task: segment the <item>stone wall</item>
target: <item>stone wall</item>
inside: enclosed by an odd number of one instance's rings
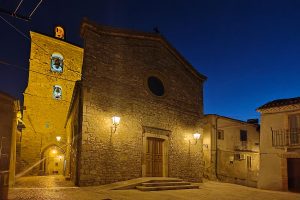
[[[243,152],[225,151],[219,150],[218,153],[218,176],[219,180],[223,181],[252,187],[257,187],[258,174],[259,170],[259,164],[260,158],[259,153],[247,152]],[[241,159],[235,159],[231,160],[234,156],[234,154],[242,154],[244,157]],[[251,167],[248,162],[249,156],[251,159]]]
[[[18,131],[17,128],[17,114],[20,108],[19,101],[8,95],[3,93],[0,93],[0,130],[0,150],[1,148],[0,157],[0,171],[9,171],[9,174],[3,173],[2,182],[3,180],[5,185],[7,180],[11,187],[14,183],[15,172],[16,150],[16,143]]]
[[[1,130],[0,135],[0,142],[2,153],[0,162],[0,171],[8,171],[9,167],[10,156],[11,148],[10,150],[11,144],[11,139],[13,132],[14,128],[13,127],[16,116],[14,105],[14,99],[11,98],[6,95],[0,93],[0,118],[1,116],[0,125]]]
[[[202,93],[204,78],[195,74],[186,61],[180,59],[174,50],[169,47],[159,35],[130,32],[114,29],[101,29],[103,27],[84,24],[82,30],[85,46],[82,86],[83,111],[82,128],[82,147],[80,161],[80,185],[96,185],[109,183],[141,177],[143,173],[142,165],[145,161],[144,142],[149,130],[144,128],[150,126],[157,138],[167,137],[168,151],[164,153],[168,160],[168,164],[165,176],[182,178],[186,180],[201,181],[203,170],[203,155],[201,141],[195,145],[191,135],[200,129],[200,119],[203,113],[203,104]],[[149,89],[147,85],[148,76],[155,76],[163,82],[165,92],[163,96],[155,96]],[[112,123],[111,119],[114,115],[122,118],[115,134],[111,131]],[[163,131],[171,134],[162,136]]]
[[[65,151],[65,144],[67,140],[64,127],[75,83],[75,82],[81,78],[81,73],[83,50],[82,48],[72,45],[64,41],[33,32],[31,32],[31,43],[28,85],[24,93],[24,107],[25,105],[23,120],[26,125],[26,129],[24,129],[21,144],[20,159],[18,159],[18,172],[22,172],[36,164],[34,168],[26,174],[38,174],[41,165],[37,163],[42,157],[42,152],[53,146],[60,147]],[[51,64],[51,55],[55,52],[60,53],[64,58],[64,68],[62,73],[53,72],[50,70]],[[53,98],[53,85],[60,85],[62,88],[62,100],[57,100]],[[56,136],[60,135],[63,138],[59,144],[56,140]]]
[[[66,157],[69,158],[69,162],[67,162],[66,174],[69,176],[71,181],[78,185],[78,177],[79,169],[78,165],[80,156],[80,152],[81,136],[79,133],[79,129],[81,120],[81,116],[79,115],[80,111],[79,109],[80,105],[80,90],[79,85],[79,81],[75,87],[75,89],[73,95],[71,107],[70,107],[68,115],[68,119],[65,125],[66,129],[68,147],[67,150]]]

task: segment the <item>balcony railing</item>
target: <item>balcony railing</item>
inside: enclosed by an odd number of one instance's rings
[[[300,128],[296,129],[284,129],[272,130],[272,145],[275,147],[287,147],[300,146]]]

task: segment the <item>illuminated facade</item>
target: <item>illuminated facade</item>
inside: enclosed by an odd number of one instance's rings
[[[269,102],[256,109],[261,115],[261,134],[260,138],[261,142],[260,149],[261,153],[260,160],[260,175],[258,181],[258,188],[276,190],[293,191],[300,192],[300,114],[300,97],[285,99],[280,99]]]
[[[202,130],[201,119],[203,115],[203,85],[206,78],[194,69],[161,35],[154,33],[145,33],[101,26],[88,21],[83,21],[81,29],[81,35],[84,40],[84,62],[82,70],[82,80],[78,82],[74,94],[66,125],[67,134],[72,144],[71,153],[71,179],[78,185],[83,186],[104,184],[141,177],[175,177],[197,182],[202,180],[203,166],[202,138],[200,137],[198,142],[193,138],[193,134]]]
[[[17,165],[17,174],[33,166],[36,166],[26,174],[32,175],[43,174],[61,174],[68,175],[69,160],[67,158],[68,148],[68,143],[65,132],[64,125],[69,107],[76,80],[80,80],[83,55],[83,49],[74,45],[68,43],[64,41],[64,31],[62,27],[56,27],[55,32],[56,38],[47,36],[34,32],[30,32],[31,38],[31,46],[28,84],[24,94],[24,122],[29,124],[23,132],[20,155]],[[56,136],[61,136],[61,141],[56,141]],[[52,149],[56,149],[57,153],[52,153]],[[43,162],[38,163],[41,159]]]
[[[203,87],[206,77],[195,70],[161,35],[154,33],[143,33],[100,26],[84,20],[81,29],[81,35],[85,41],[84,51],[80,48],[64,41],[65,33],[59,29],[55,29],[56,38],[49,37],[35,32],[31,32],[30,70],[27,88],[24,93],[24,121],[27,125],[23,133],[20,155],[17,164],[18,173],[25,171],[27,175],[43,175],[62,174],[66,176],[70,176],[72,181],[81,186],[104,184],[146,176],[171,177],[176,177],[191,181],[202,181],[203,165],[202,137],[197,133],[202,131],[201,117],[203,119]],[[34,167],[27,172],[26,168]],[[194,139],[193,134],[199,138]]]
[[[258,120],[253,123],[246,122],[235,119],[213,114],[210,114],[205,116],[205,125],[203,139],[205,167],[204,176],[211,180],[217,180],[249,186],[256,187],[258,178],[259,166],[259,129]]]

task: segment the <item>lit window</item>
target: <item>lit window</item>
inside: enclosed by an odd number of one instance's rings
[[[61,54],[57,53],[53,53],[51,57],[51,71],[56,72],[62,73],[63,71],[63,56]]]
[[[62,98],[62,90],[61,86],[55,85],[53,88],[53,98],[58,100]]]

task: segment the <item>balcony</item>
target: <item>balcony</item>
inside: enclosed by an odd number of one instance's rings
[[[300,128],[296,129],[284,129],[272,130],[272,146],[275,147],[296,147],[300,146]]]

